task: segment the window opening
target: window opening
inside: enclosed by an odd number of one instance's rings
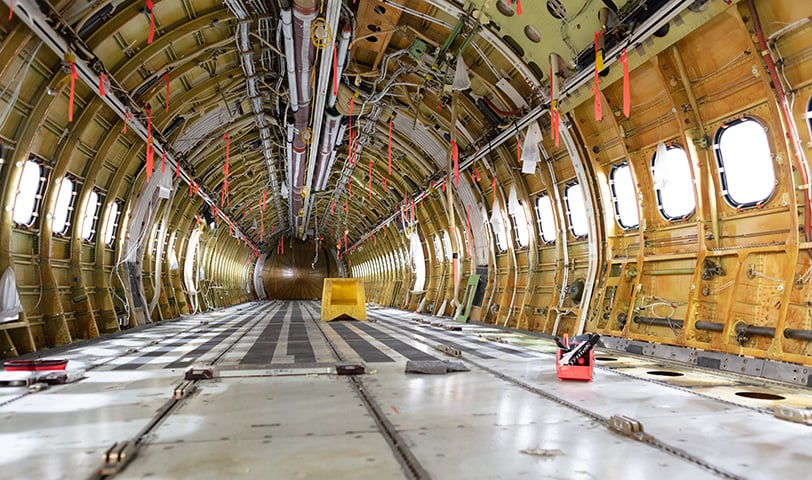
[[[768,138],[764,128],[759,122],[751,118],[744,117],[721,127],[715,135],[715,150],[723,197],[730,204],[735,207],[748,207],[761,205],[771,196],[775,188],[776,180]]]
[[[411,235],[410,245],[415,275],[415,281],[413,290],[418,292],[423,290],[425,283],[425,277],[426,273],[425,268],[425,259],[419,235],[416,231],[413,231]]]
[[[626,162],[613,166],[610,175],[610,188],[615,209],[616,219],[619,225],[626,230],[637,228],[639,225],[639,216],[637,206],[636,195],[630,166]]]
[[[656,153],[652,156],[651,170],[659,211],[668,220],[682,220],[691,215],[695,209],[695,199],[693,178],[689,161],[685,151],[681,148],[672,146],[666,149],[661,159]]]
[[[67,233],[70,227],[70,214],[72,211],[75,198],[75,182],[65,175],[61,182],[55,205],[53,216],[52,231],[57,234],[63,235]]]
[[[38,214],[46,181],[41,164],[34,160],[27,160],[22,171],[13,211],[13,220],[16,224],[24,226],[31,226],[34,222]]]
[[[82,239],[86,241],[90,241],[94,238],[96,231],[100,209],[102,204],[99,193],[94,189],[90,194],[85,210],[82,226]]]
[[[565,199],[570,225],[570,230],[573,236],[578,237],[582,237],[588,235],[588,221],[582,188],[579,184],[571,184],[565,190]]]
[[[104,241],[105,245],[110,246],[113,244],[119,223],[123,204],[120,200],[115,200],[112,204],[107,220],[104,231]]]
[[[536,197],[536,210],[538,218],[538,227],[542,240],[547,243],[554,242],[557,236],[557,231],[555,225],[555,219],[550,196],[546,194]]]

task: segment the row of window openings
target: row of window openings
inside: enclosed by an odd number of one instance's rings
[[[776,180],[769,143],[765,129],[758,121],[745,117],[725,125],[718,130],[714,139],[714,148],[723,196],[727,203],[736,208],[745,208],[761,205],[773,194]],[[659,210],[664,219],[673,221],[682,220],[692,215],[695,209],[694,185],[689,161],[684,149],[675,146],[660,149],[652,157],[650,168]],[[618,224],[625,229],[637,229],[639,222],[635,185],[630,166],[624,162],[614,166],[610,173],[610,188]],[[578,238],[588,234],[587,216],[580,185],[574,184],[565,188],[565,200],[571,233]],[[545,194],[536,198],[536,210],[541,238],[548,243],[556,240],[556,231],[551,198]],[[506,243],[497,228],[497,244],[501,250],[506,250]],[[520,225],[514,220],[517,230]],[[809,125],[812,131],[812,118]]]
[[[13,211],[13,220],[16,224],[30,227],[38,216],[47,181],[42,165],[34,160],[28,160],[24,165],[16,198]],[[67,234],[70,228],[70,215],[73,210],[77,192],[77,184],[70,176],[65,176],[61,180],[52,219],[52,231],[57,234],[63,235]],[[82,220],[81,236],[84,241],[92,241],[95,237],[98,220],[102,205],[102,195],[94,189],[90,195]],[[121,212],[122,202],[116,199],[112,205],[104,230],[104,243],[110,247],[113,243],[117,229]]]
[[[761,205],[773,194],[776,180],[768,138],[764,126],[753,118],[743,117],[721,127],[714,136],[714,149],[723,197],[732,207],[743,208]],[[693,214],[695,207],[693,178],[688,157],[682,148],[671,146],[654,153],[650,168],[660,213],[668,220],[682,220]],[[625,162],[614,166],[610,174],[610,187],[618,223],[625,229],[637,228],[639,221],[633,176],[629,165]],[[588,234],[588,218],[582,189],[579,184],[571,184],[564,191],[571,233],[577,238]],[[557,235],[552,202],[548,194],[537,196],[535,205],[541,239],[546,243],[555,242]],[[419,237],[413,234],[411,246],[417,274],[414,290],[422,290],[425,278],[424,259]],[[524,208],[520,206],[512,216],[517,244],[521,247],[528,246],[529,234]],[[497,248],[501,251],[508,249],[505,228],[495,228]],[[450,245],[447,233],[442,231],[442,243],[446,261],[450,258]],[[442,260],[440,241],[435,234],[433,241],[437,260]],[[808,126],[812,137],[812,97],[807,106]],[[365,271],[370,273],[382,267],[368,264]]]

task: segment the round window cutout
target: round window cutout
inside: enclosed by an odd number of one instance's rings
[[[736,392],[735,395],[747,398],[755,399],[760,400],[782,400],[786,398],[780,395],[761,392],[743,391],[741,392]]]
[[[524,32],[528,39],[535,43],[541,43],[541,34],[533,25],[528,25],[524,27]]]
[[[548,11],[554,18],[559,19],[564,19],[566,15],[566,9],[560,0],[547,0],[547,7]]]
[[[506,4],[505,0],[498,0],[496,5],[499,12],[505,16],[510,17],[514,15],[515,13],[512,7]]]
[[[614,357],[602,356],[599,356],[595,357],[596,362],[597,361],[609,362],[613,361],[617,361],[618,359]]]
[[[381,5],[378,5],[374,7],[374,12],[380,15],[384,15],[386,13],[386,9],[385,7]]]
[[[647,374],[656,376],[675,377],[683,376],[684,374],[679,372],[669,371],[664,371],[656,370],[654,371],[650,371],[646,372]]]
[[[369,24],[367,27],[369,30],[376,33],[381,31],[381,27],[379,25],[373,24]]]
[[[375,36],[370,36],[372,37],[368,37],[365,39],[369,42],[374,43],[378,42],[378,38]]]

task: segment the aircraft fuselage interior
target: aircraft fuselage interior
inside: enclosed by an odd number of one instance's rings
[[[0,478],[349,478],[750,479],[808,478],[812,458],[812,0],[1,0],[0,22],[0,360]]]

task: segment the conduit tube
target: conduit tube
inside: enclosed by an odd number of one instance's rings
[[[286,63],[286,67],[289,86],[289,103],[290,107],[294,112],[298,110],[298,98],[296,76],[295,56],[294,52],[292,28],[292,13],[290,9],[281,9],[282,27],[282,31],[284,39],[284,44]]]
[[[293,42],[294,56],[296,63],[296,85],[298,97],[298,108],[294,113],[294,135],[290,162],[291,166],[291,176],[289,180],[291,184],[289,203],[291,207],[291,218],[296,232],[303,221],[300,215],[303,205],[303,190],[306,162],[306,154],[307,146],[303,137],[308,127],[310,115],[309,106],[311,98],[311,91],[310,78],[315,57],[315,48],[310,38],[310,31],[312,23],[316,17],[316,6],[314,0],[298,0],[293,2]]]

